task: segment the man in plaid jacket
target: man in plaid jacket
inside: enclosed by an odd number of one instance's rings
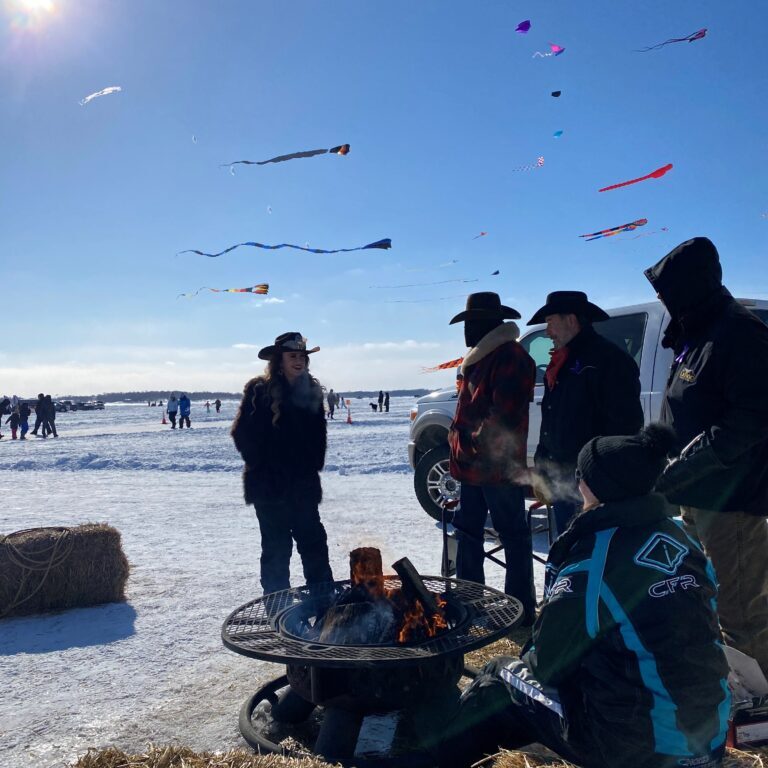
[[[453,520],[457,533],[457,577],[484,584],[484,525],[489,511],[505,553],[506,571],[505,592],[520,600],[525,611],[523,625],[530,626],[535,618],[535,596],[533,576],[531,535],[526,516],[524,486],[527,481],[528,408],[533,396],[535,381],[535,363],[518,342],[519,330],[515,324],[502,321],[521,317],[516,310],[502,305],[497,293],[483,292],[469,295],[465,311],[451,319],[451,324],[465,322],[465,342],[470,348],[461,367],[462,379],[456,413],[449,434],[451,475],[462,483],[461,504]]]

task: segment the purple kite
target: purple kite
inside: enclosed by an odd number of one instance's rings
[[[530,30],[531,26],[531,20],[524,20],[518,24],[515,31],[522,34],[526,34]]]
[[[641,49],[636,49],[635,52],[649,52],[647,51],[658,49],[672,43],[687,42],[693,42],[702,39],[707,35],[707,28],[703,28],[683,38],[673,38],[658,44]]]

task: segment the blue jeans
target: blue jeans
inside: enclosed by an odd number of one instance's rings
[[[457,533],[458,548],[456,577],[484,584],[484,528],[489,510],[493,525],[503,546],[506,566],[505,592],[521,601],[525,613],[524,624],[532,623],[535,616],[536,599],[533,576],[532,539],[526,512],[524,491],[522,487],[508,485],[490,486],[475,486],[462,482],[461,493],[461,504],[455,515],[453,523]]]

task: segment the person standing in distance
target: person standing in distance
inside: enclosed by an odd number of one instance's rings
[[[552,506],[556,535],[561,535],[576,512],[581,509],[581,499],[575,477],[576,461],[580,450],[592,437],[636,434],[644,424],[644,418],[640,397],[639,369],[633,357],[594,331],[593,323],[609,319],[607,313],[590,301],[582,291],[557,291],[549,294],[545,305],[534,314],[528,325],[545,322],[554,346],[550,362],[544,375],[544,395],[541,403],[542,417],[539,441],[535,455],[534,491]]]
[[[517,311],[502,304],[497,293],[481,292],[468,295],[465,310],[454,317],[449,324],[464,322],[464,338],[469,349],[462,364],[462,377],[456,412],[449,432],[450,474],[461,483],[461,503],[453,519],[458,541],[457,577],[484,584],[484,525],[489,511],[504,549],[506,566],[505,592],[521,601],[525,612],[523,626],[532,626],[535,616],[535,596],[532,559],[532,541],[526,513],[524,487],[527,482],[528,411],[535,385],[535,363],[518,342],[519,330],[516,324],[503,321],[521,317]]]
[[[319,515],[322,490],[319,473],[324,465],[327,437],[327,428],[323,407],[323,393],[319,382],[309,374],[309,355],[319,351],[319,347],[307,349],[306,339],[299,332],[286,332],[277,337],[274,343],[260,350],[258,358],[268,361],[266,372],[246,383],[242,401],[231,431],[234,442],[244,461],[244,496],[247,504],[254,504],[261,534],[261,584],[265,594],[290,588],[290,563],[294,539],[301,558],[305,581],[310,587],[333,581],[329,560],[326,532]]]

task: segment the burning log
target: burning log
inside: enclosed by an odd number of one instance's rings
[[[402,589],[406,596],[420,601],[423,607],[425,614],[429,616],[436,614],[443,618],[444,614],[442,609],[435,600],[433,595],[426,587],[421,577],[409,559],[407,557],[399,560],[392,564],[392,567],[400,577]]]

